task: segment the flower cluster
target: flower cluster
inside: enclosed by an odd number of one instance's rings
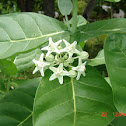
[[[35,68],[33,72],[33,74],[37,72],[38,71],[40,71],[42,77],[44,77],[44,73],[46,69],[50,69],[53,73],[49,79],[50,81],[55,79],[58,78],[60,84],[63,84],[63,76],[68,76],[74,78],[75,76],[78,81],[81,75],[85,76],[85,72],[86,68],[85,67],[87,58],[89,57],[88,53],[84,51],[80,51],[76,49],[76,46],[77,42],[75,41],[71,44],[65,40],[60,40],[54,43],[52,40],[52,39],[50,36],[48,46],[44,47],[41,49],[43,52],[40,57],[39,61],[33,59],[33,63],[34,62],[36,67]],[[78,63],[78,65],[76,66],[74,66],[75,62],[76,60]],[[44,54],[44,50],[48,51],[46,52],[48,53]],[[64,47],[62,46],[63,44],[64,46]]]

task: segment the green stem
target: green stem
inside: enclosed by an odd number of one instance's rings
[[[74,41],[74,37],[73,36],[76,31],[77,27],[77,18],[78,4],[78,0],[72,0],[73,2],[73,15],[72,26],[71,31],[72,35],[70,39],[70,43],[72,43]]]
[[[70,30],[70,27],[68,17],[66,14],[65,17],[68,29]]]
[[[7,93],[9,93],[10,89],[10,78],[8,76],[7,88]]]

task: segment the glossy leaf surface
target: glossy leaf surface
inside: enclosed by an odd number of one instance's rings
[[[77,31],[76,36],[77,42],[81,42],[85,40],[87,40],[91,38],[106,34],[117,33],[126,33],[126,19],[122,18],[118,19],[111,19],[100,21],[99,21],[85,25],[78,28],[78,33]]]
[[[58,80],[50,81],[48,80],[50,75],[49,76],[49,72],[45,75],[46,77],[42,79],[42,83],[38,87],[34,104],[33,121],[33,125],[36,126],[49,126],[47,125],[54,126],[99,126],[105,126],[111,122],[113,118],[112,116],[112,112],[116,110],[115,109],[112,100],[112,92],[110,87],[106,82],[101,76],[98,71],[93,68],[88,66],[87,69],[86,73],[86,77],[80,77],[82,78],[78,81],[68,78],[64,78],[64,84],[62,85],[59,84]],[[108,112],[107,117],[102,117],[102,112]]]
[[[101,51],[99,51],[98,55],[93,59],[91,59],[88,65],[95,66],[105,64],[104,52],[103,48]]]
[[[58,6],[60,11],[63,16],[68,15],[71,13],[73,6],[71,0],[58,0]]]
[[[23,52],[43,45],[47,43],[49,37],[54,37],[58,40],[62,38],[61,37],[64,33],[65,35],[65,30],[66,28],[64,24],[60,22],[55,19],[45,16],[41,14],[31,13],[16,13],[12,14],[4,15],[0,16],[0,59],[8,57],[18,52]],[[68,33],[67,34],[68,36]]]
[[[114,99],[115,106],[116,106],[119,112],[126,113],[126,81],[126,34],[111,34],[107,39],[105,43],[104,49],[105,53],[105,58],[107,69],[109,76],[111,84],[113,89]]]

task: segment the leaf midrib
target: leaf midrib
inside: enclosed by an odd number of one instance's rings
[[[21,39],[19,40],[14,40],[1,42],[0,43],[4,43],[11,42],[13,43],[16,42],[29,41],[39,39],[46,37],[55,35],[60,34],[66,32],[64,30],[62,31],[53,33],[47,34],[40,36],[32,38]]]
[[[17,126],[20,126],[25,122],[32,116],[33,112],[28,116],[27,117],[27,118],[20,122]]]
[[[74,85],[73,78],[71,78],[72,90],[73,94],[74,106],[74,121],[73,126],[75,126],[76,120],[76,103],[75,92]]]

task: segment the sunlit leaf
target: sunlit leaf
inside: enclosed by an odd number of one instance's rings
[[[58,6],[60,11],[63,16],[68,15],[71,13],[73,6],[71,0],[58,0]]]
[[[105,60],[107,68],[107,69],[109,76],[113,91],[114,97],[114,101],[115,105],[119,112],[121,112],[126,113],[126,81],[126,34],[111,34],[107,39],[105,43],[104,49],[105,51]]]
[[[87,77],[82,76],[80,80],[78,81],[68,78],[69,77],[64,78],[64,84],[62,85],[59,84],[58,80],[50,81],[49,82],[49,77],[50,75],[48,71],[45,76],[47,76],[42,79],[42,83],[39,86],[37,90],[36,96],[34,104],[33,121],[33,125],[36,126],[88,126],[105,126],[110,123],[113,119],[112,112],[116,110],[113,104],[112,92],[110,87],[106,82],[101,76],[98,71],[91,67],[87,67],[86,76]],[[102,117],[102,112],[106,112],[107,113],[107,117]]]
[[[104,50],[102,49],[103,50],[99,51],[98,55],[93,59],[91,59],[89,63],[88,64],[88,65],[95,66],[105,64],[104,54]]]
[[[64,35],[68,36],[69,34],[65,32],[66,26],[62,23],[57,20],[47,16],[41,14],[31,13],[12,13],[14,14],[9,14],[0,16],[0,59],[2,59],[10,56],[18,52],[23,52],[28,50],[33,49],[39,46],[41,46],[48,43],[47,42],[49,37],[54,37],[55,40],[57,40],[61,39],[63,35]]]
[[[83,26],[81,26],[78,28],[78,32],[76,34],[76,38],[77,42],[81,42],[85,40],[87,40],[91,38],[106,34],[109,35],[107,34],[116,33],[126,33],[126,19],[122,18],[120,19],[111,19],[100,21],[99,21],[92,23],[87,24]]]

